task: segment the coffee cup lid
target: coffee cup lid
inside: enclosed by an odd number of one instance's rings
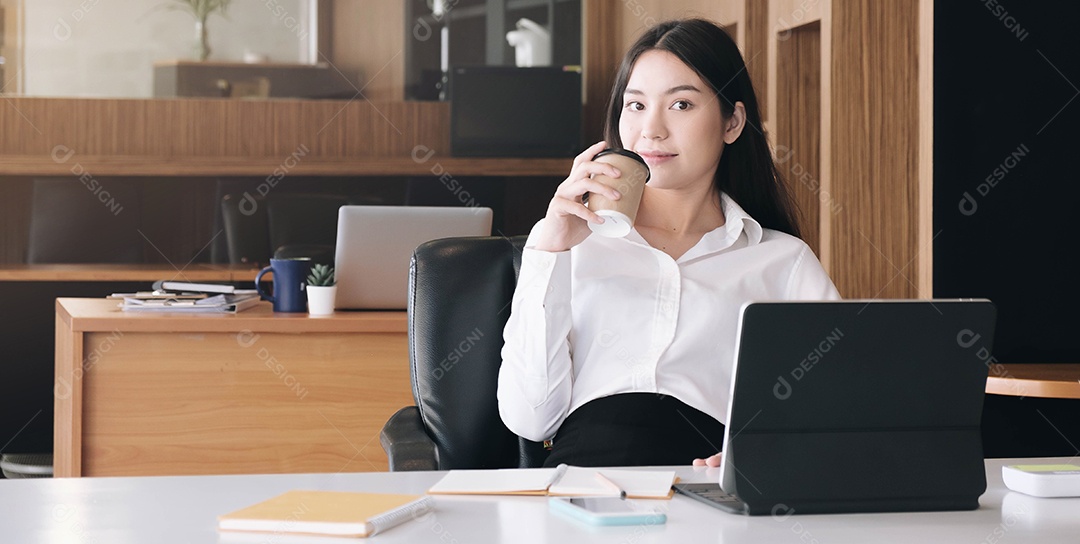
[[[645,181],[648,182],[651,177],[651,173],[645,160],[641,156],[634,152],[626,149],[607,148],[594,155],[593,160],[609,154],[615,154],[630,158],[640,163],[646,170],[646,177]]]

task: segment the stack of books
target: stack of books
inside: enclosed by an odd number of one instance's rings
[[[256,290],[237,289],[232,285],[194,283],[165,281],[154,282],[152,291],[132,293],[121,293],[113,294],[108,298],[121,299],[120,308],[124,311],[147,312],[216,313],[235,313],[254,306],[259,302],[260,296]]]

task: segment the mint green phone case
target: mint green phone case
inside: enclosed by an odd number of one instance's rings
[[[560,514],[591,525],[604,526],[651,525],[666,524],[666,514],[653,510],[630,511],[610,513],[595,512],[573,504],[565,497],[550,497],[549,502],[549,509]],[[604,500],[619,501],[619,498],[604,497],[596,500]]]

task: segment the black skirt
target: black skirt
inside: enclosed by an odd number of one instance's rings
[[[724,425],[708,415],[670,396],[653,393],[625,393],[593,400],[573,411],[562,424],[553,440],[552,451],[543,464],[549,468],[563,463],[579,466],[615,466],[688,465],[696,458],[704,458],[719,452],[723,442]]]

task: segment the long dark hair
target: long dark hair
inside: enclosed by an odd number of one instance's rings
[[[732,38],[721,27],[702,19],[685,19],[660,23],[647,30],[626,53],[619,69],[609,102],[605,128],[605,140],[617,147],[624,147],[618,132],[624,96],[633,66],[642,53],[655,49],[671,53],[696,72],[716,92],[724,120],[731,117],[736,101],[744,102],[746,116],[746,126],[738,139],[724,148],[714,178],[714,188],[727,194],[764,227],[800,236],[798,225],[798,209],[773,161],[763,129],[758,102],[741,54]]]

